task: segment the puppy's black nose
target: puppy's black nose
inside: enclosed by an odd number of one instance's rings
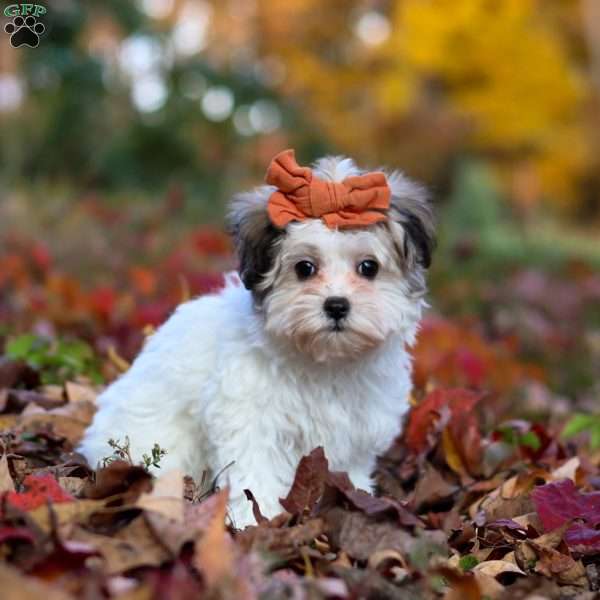
[[[349,313],[350,307],[349,301],[345,297],[333,296],[326,299],[324,303],[324,310],[328,316],[337,321],[345,317]]]

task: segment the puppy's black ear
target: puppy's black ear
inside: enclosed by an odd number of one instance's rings
[[[273,266],[276,253],[276,242],[285,232],[274,227],[269,220],[267,212],[267,201],[272,190],[268,188],[258,188],[254,191],[236,195],[231,202],[227,218],[227,228],[233,238],[239,262],[239,269],[240,277],[246,288],[254,292],[258,292],[257,288],[264,280],[266,274]],[[263,293],[267,290],[259,290]]]
[[[404,264],[410,270],[419,267],[426,269],[431,266],[432,253],[436,245],[435,234],[435,221],[428,193],[425,188],[399,173],[395,172],[387,177],[392,191],[391,203],[389,211],[389,227]]]

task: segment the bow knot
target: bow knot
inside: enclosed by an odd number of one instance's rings
[[[277,228],[284,228],[290,221],[301,221],[311,218],[321,218],[329,228],[343,228],[367,226],[387,219],[385,212],[389,207],[391,193],[385,175],[379,171],[346,178],[341,182],[326,181],[314,176],[311,169],[297,164],[293,150],[286,150],[274,157],[267,171],[266,182],[278,188],[271,195],[268,202],[268,213],[271,221]]]

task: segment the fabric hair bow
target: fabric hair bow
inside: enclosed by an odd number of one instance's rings
[[[267,209],[270,220],[276,227],[283,229],[290,221],[301,221],[313,218],[321,218],[329,228],[341,228],[364,227],[387,219],[385,211],[389,208],[391,192],[384,173],[373,172],[358,176],[351,176],[340,182],[326,181],[314,176],[310,168],[301,166],[296,162],[294,150],[289,149],[280,153],[273,158],[266,174],[266,183],[274,186],[278,189],[269,196]]]

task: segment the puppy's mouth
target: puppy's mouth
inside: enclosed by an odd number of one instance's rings
[[[330,329],[331,332],[342,332],[346,329],[344,324],[337,321],[332,324],[332,325]]]

